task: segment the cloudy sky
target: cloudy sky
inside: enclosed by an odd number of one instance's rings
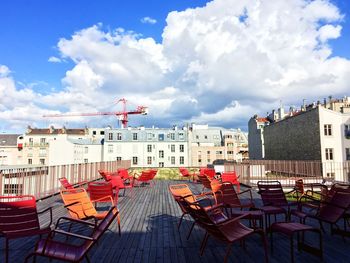
[[[337,97],[350,96],[350,5],[349,1],[303,0],[172,0],[121,1],[105,0],[95,1],[75,0],[48,1],[30,0],[3,0],[0,6],[0,132],[23,132],[28,125],[39,127],[57,126],[80,127],[103,127],[109,125],[119,127],[117,117],[98,117],[42,118],[44,114],[110,111],[121,111],[121,105],[115,102],[122,97],[128,100],[127,108],[132,111],[139,105],[149,106],[149,116],[130,116],[129,126],[148,126],[168,127],[192,122],[247,130],[248,119],[255,114],[263,116],[281,104],[287,109],[291,106],[299,107],[305,98],[307,104],[330,96]]]

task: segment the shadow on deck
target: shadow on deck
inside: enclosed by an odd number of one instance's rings
[[[118,235],[116,221],[112,225],[99,242],[89,253],[91,262],[217,262],[223,262],[226,246],[227,245],[210,238],[203,257],[199,256],[199,248],[205,232],[196,226],[189,240],[185,238],[193,221],[186,216],[179,231],[177,225],[181,212],[168,190],[170,184],[184,183],[184,181],[173,181],[159,180],[153,188],[147,186],[135,188],[135,195],[133,199],[128,195],[119,198],[119,207],[121,219],[122,235]],[[350,238],[345,242],[340,236],[331,236],[328,231],[323,235],[324,247],[324,262],[349,262],[350,254]],[[263,262],[263,251],[259,237],[254,235],[246,238],[245,249],[238,244],[234,244],[228,262]],[[10,262],[23,262],[26,255],[33,251],[37,237],[10,240]],[[269,254],[270,262],[290,262],[290,246],[289,239],[275,233],[274,238],[274,255]],[[54,223],[59,217],[67,215],[59,196],[55,196],[37,203],[39,211],[48,206],[54,207]],[[295,251],[295,262],[320,262],[320,259],[304,252]],[[4,239],[1,239],[0,262],[4,261]],[[189,183],[194,191],[200,192],[200,185]],[[254,194],[257,207],[261,202],[257,194]],[[47,262],[47,258],[37,258],[37,262]],[[49,218],[42,218],[43,223]]]

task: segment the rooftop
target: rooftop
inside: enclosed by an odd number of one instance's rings
[[[89,253],[91,262],[188,262],[192,263],[199,262],[223,262],[226,245],[216,240],[210,238],[203,256],[199,255],[199,248],[205,233],[200,227],[195,227],[188,241],[186,236],[193,221],[186,215],[179,231],[177,225],[181,212],[168,190],[170,184],[184,183],[184,181],[157,180],[155,187],[140,187],[135,189],[133,198],[129,196],[127,191],[126,196],[120,196],[118,207],[120,211],[122,232],[118,237],[116,221],[112,225],[99,242]],[[259,237],[254,235],[246,239],[244,250],[239,244],[234,244],[229,257],[229,262],[263,262],[263,251]],[[349,255],[349,242],[345,242],[340,236],[331,236],[327,227],[326,232],[323,236],[324,246],[324,262],[347,262]],[[10,262],[23,262],[25,256],[31,252],[38,237],[29,237],[10,241]],[[274,255],[269,254],[271,263],[289,262],[290,243],[288,238],[275,234],[274,239]],[[38,202],[38,211],[51,205],[54,209],[54,222],[61,216],[67,215],[59,195]],[[299,252],[295,250],[295,262],[320,262],[319,258],[304,252]],[[201,185],[186,182],[195,191],[200,192]],[[254,192],[256,204],[261,204],[258,195]],[[37,262],[47,262],[46,258],[37,258]],[[3,242],[0,256],[4,257]]]

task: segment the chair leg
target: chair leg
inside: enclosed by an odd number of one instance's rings
[[[87,256],[85,256],[88,263],[90,263],[90,260],[88,254],[85,255]]]
[[[225,255],[224,262],[226,263],[228,259],[228,257],[230,253],[232,245],[230,242],[227,247],[226,254]]]
[[[9,257],[9,241],[6,237],[5,239],[5,262],[8,263]]]
[[[118,223],[117,221],[118,225],[119,236],[121,236],[121,231],[120,218],[119,214],[118,213],[117,219]]]
[[[179,229],[182,223],[183,218],[185,214],[184,212],[180,218],[178,225],[178,229]]]
[[[290,240],[290,250],[291,258],[291,262],[294,263],[294,248],[293,243],[294,245],[293,239],[293,235],[291,235]]]
[[[202,241],[200,248],[200,255],[202,256],[206,247],[207,242],[209,237],[209,233],[208,235],[207,231]]]
[[[186,239],[188,240],[190,236],[195,225],[195,222],[193,222],[193,223],[188,234]]]

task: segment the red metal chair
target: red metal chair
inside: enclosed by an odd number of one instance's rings
[[[111,196],[114,202],[113,206],[114,205],[117,205],[118,201],[118,196],[119,188],[115,188],[116,193],[113,193],[113,189],[112,184],[111,182],[92,182],[88,183],[88,191],[90,198],[90,200],[96,204],[100,202],[111,202]]]
[[[59,178],[59,180],[60,184],[61,182],[62,189],[74,189],[76,187],[80,187],[88,183],[87,181],[83,181],[73,185],[74,184],[69,183],[69,182],[66,177],[63,177]]]
[[[203,175],[201,176],[205,175],[209,177],[211,179],[215,178],[216,174],[215,169],[211,168],[202,167],[201,169],[200,167],[200,175]]]
[[[276,222],[276,216],[279,214],[285,214],[285,221],[288,221],[290,218],[290,206],[297,205],[297,202],[288,202],[287,200],[281,184],[279,181],[258,181],[257,184],[259,190],[258,192],[260,195],[264,206],[258,208],[263,211],[265,215],[265,219],[266,229],[267,231],[271,224],[271,220],[270,216],[273,214]]]
[[[107,183],[109,180],[110,182],[112,174],[110,172],[103,170],[98,170],[99,173]]]
[[[65,217],[59,219],[55,230],[51,231],[47,239],[42,239],[36,244],[35,251],[25,258],[25,262],[27,262],[33,257],[37,256],[50,258],[50,260],[54,259],[71,262],[81,262],[85,257],[89,263],[88,253],[95,243],[97,243],[101,237],[109,227],[113,221],[119,214],[118,210],[114,207],[112,207],[101,221],[97,224]],[[87,236],[69,232],[58,229],[61,225],[61,221],[67,221],[74,224],[78,224],[87,228],[92,228],[92,236]],[[62,240],[57,240],[56,236],[65,236],[66,238],[66,242],[62,242]],[[67,240],[73,239],[70,243]]]
[[[201,245],[200,249],[201,255],[203,255],[209,236],[224,242],[228,244],[224,262],[227,262],[231,249],[233,243],[237,241],[243,241],[247,237],[253,234],[258,234],[261,236],[264,248],[265,262],[268,262],[267,242],[264,231],[261,229],[251,229],[240,223],[240,220],[245,216],[234,217],[236,218],[229,219],[220,211],[219,207],[216,207],[211,210],[207,210],[202,207],[199,203],[189,203],[186,199],[182,199],[191,216],[192,216],[198,225],[206,231],[206,233]]]
[[[240,181],[239,183],[237,175],[235,171],[231,171],[233,172],[225,172],[221,174],[221,181],[224,182],[229,182],[233,184],[234,185],[236,185],[238,194],[240,191]]]
[[[119,168],[117,171],[118,175],[121,176],[121,177],[126,184],[131,183],[133,180],[133,175],[130,175],[127,169],[123,168]]]
[[[24,195],[22,196],[0,196],[0,236],[5,237],[5,262],[8,262],[9,254],[9,240],[19,238],[36,235],[48,234],[51,230],[52,218],[52,211],[51,207],[48,208],[40,212],[37,212],[36,203],[35,197],[30,195]],[[48,226],[41,228],[38,215],[50,211],[50,221]]]
[[[187,178],[191,178],[192,176],[192,181],[196,180],[195,179],[196,173],[194,172],[190,173],[187,168],[181,167],[179,169],[181,176]]]
[[[115,176],[111,176],[111,180],[110,182],[112,183],[112,187],[121,190],[119,189],[123,189],[123,196],[125,196],[125,191],[126,189],[130,189],[131,193],[131,197],[135,196],[134,195],[133,191],[134,183],[134,179],[132,179],[131,183],[127,184],[124,181],[121,176],[117,175],[113,175]]]
[[[338,234],[344,236],[350,236],[350,232],[346,228],[346,219],[345,215],[350,208],[350,192],[340,190],[336,191],[332,192],[332,193],[323,200],[319,200],[309,195],[303,195],[299,203],[297,210],[292,210],[292,214],[298,217],[301,222],[305,224],[306,220],[310,218],[318,221],[322,230],[325,231],[322,222],[330,224],[331,234]],[[308,209],[307,203],[303,200],[312,200],[314,203],[318,201],[318,208],[312,210]],[[344,219],[344,229],[341,229],[337,223],[342,219]]]
[[[143,170],[139,176],[134,175],[134,183],[138,185],[139,186],[143,185],[148,184],[152,187],[153,187],[155,183],[154,182],[154,178],[157,173],[157,170]]]
[[[217,181],[211,183],[212,189],[217,206],[218,205],[222,204],[230,217],[245,215],[244,219],[249,219],[253,226],[256,228],[256,221],[259,221],[260,228],[264,227],[263,226],[263,215],[262,211],[255,209],[255,203],[254,205],[252,194],[250,188],[237,194],[232,183],[228,182],[224,182],[222,183]],[[249,193],[250,197],[249,201],[241,202],[239,197],[246,193]],[[250,209],[248,211],[243,209]]]

